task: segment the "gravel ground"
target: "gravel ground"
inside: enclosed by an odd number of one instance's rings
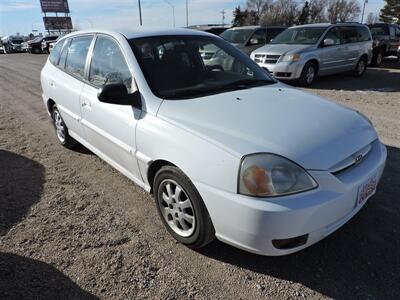
[[[357,79],[347,75],[339,75],[320,79],[309,91],[358,109],[371,118],[383,142],[388,145],[388,163],[378,192],[355,218],[338,231],[319,243],[299,253],[283,257],[263,257],[247,253],[216,241],[198,253],[186,248],[170,238],[159,219],[151,196],[147,194],[83,147],[71,152],[58,145],[42,102],[39,74],[47,56],[40,55],[16,54],[0,56],[0,299],[244,299],[324,299],[328,298],[351,299],[399,299],[400,289],[400,65],[389,61],[381,68],[369,69],[363,78]]]

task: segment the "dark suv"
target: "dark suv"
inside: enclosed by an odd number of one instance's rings
[[[224,39],[232,44],[244,52],[249,55],[255,50],[267,44],[276,36],[288,27],[284,26],[244,26],[242,27],[234,27],[227,30],[220,35]]]
[[[397,56],[400,60],[400,26],[395,24],[377,23],[369,26],[373,39],[373,64],[379,67],[384,57],[391,56]]]
[[[38,37],[28,42],[28,52],[38,54],[43,53],[42,46],[42,42],[51,41],[57,40],[58,36],[47,36],[45,37]]]

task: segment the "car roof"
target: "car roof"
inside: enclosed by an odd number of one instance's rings
[[[160,27],[162,28],[154,27],[146,27],[142,26],[144,27],[139,27],[135,29],[130,30],[122,29],[118,30],[96,29],[90,29],[77,31],[64,36],[62,38],[66,38],[84,34],[93,34],[100,33],[112,35],[118,33],[124,35],[128,39],[157,36],[168,35],[193,35],[208,36],[215,37],[215,35],[205,32],[197,30],[188,29],[182,28],[170,28]]]
[[[290,28],[298,28],[318,27],[326,28],[330,27],[339,26],[365,26],[367,25],[355,22],[343,22],[339,23],[318,23],[299,25],[293,26]]]
[[[245,30],[254,29],[252,30],[263,28],[287,28],[287,26],[283,25],[264,25],[266,26],[260,25],[255,25],[251,26],[248,26],[232,27],[227,30]]]

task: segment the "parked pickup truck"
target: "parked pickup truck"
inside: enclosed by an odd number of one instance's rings
[[[398,60],[400,59],[400,26],[395,24],[378,23],[369,25],[370,29],[373,39],[373,61],[372,61],[375,66],[379,66],[382,62],[383,58],[389,56],[397,56]]]

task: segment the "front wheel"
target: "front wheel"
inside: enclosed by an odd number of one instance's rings
[[[364,57],[362,57],[357,63],[357,64],[354,70],[354,76],[357,77],[361,77],[364,73],[367,67],[367,59]]]
[[[302,86],[309,86],[313,83],[317,73],[317,68],[316,64],[312,62],[308,62],[304,67],[301,74],[299,81],[299,84]]]
[[[153,185],[154,195],[158,211],[163,223],[168,231],[176,240],[192,249],[197,249],[203,247],[212,241],[215,237],[214,229],[209,215],[200,195],[191,181],[184,173],[174,166],[164,166],[156,174]]]

